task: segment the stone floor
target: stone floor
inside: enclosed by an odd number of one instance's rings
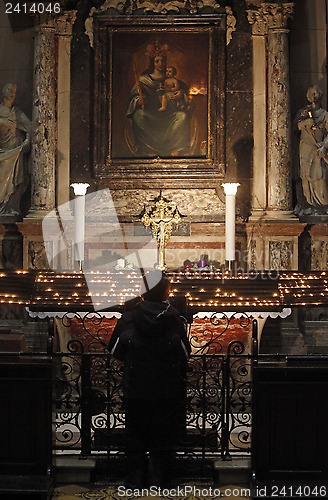
[[[161,498],[187,500],[215,499],[215,498],[235,500],[246,500],[250,498],[250,493],[248,485],[234,485],[236,484],[218,486],[206,484],[185,484],[187,483],[165,490],[142,490],[138,492],[125,491],[122,486],[118,485],[95,484],[91,485],[85,484],[70,484],[60,485],[56,487],[52,498],[55,500],[75,500],[78,498],[101,500],[137,499],[139,500],[149,498]]]

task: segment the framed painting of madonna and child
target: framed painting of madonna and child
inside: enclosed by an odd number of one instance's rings
[[[138,26],[131,27],[110,25],[104,30],[95,31],[95,121],[96,125],[94,141],[95,173],[103,178],[107,178],[126,183],[138,184],[138,179],[153,185],[155,179],[165,179],[172,182],[178,178],[197,182],[197,178],[213,178],[221,174],[224,163],[224,31],[220,29],[220,23],[212,24],[208,22],[204,25],[176,27]]]

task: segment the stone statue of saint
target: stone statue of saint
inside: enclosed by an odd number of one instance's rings
[[[20,214],[20,200],[26,188],[28,180],[26,169],[24,165],[24,155],[30,149],[31,122],[23,112],[19,108],[14,105],[17,89],[16,85],[12,83],[7,83],[2,90],[2,101],[0,105],[0,215],[12,216],[16,216]]]
[[[299,145],[299,177],[301,181],[301,189],[298,189],[298,206],[300,215],[322,215],[328,213],[328,112],[321,107],[322,92],[318,86],[315,85],[308,88],[307,93],[307,99],[309,104],[298,112],[296,119],[297,128],[300,132]]]

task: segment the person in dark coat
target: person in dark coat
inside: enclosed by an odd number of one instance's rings
[[[186,331],[186,323],[175,308],[167,302],[170,284],[168,278],[163,274],[160,280],[155,286],[151,287],[142,295],[142,301],[135,307],[122,315],[115,328],[108,347],[113,356],[124,361],[123,374],[123,392],[125,404],[125,423],[126,451],[128,475],[126,482],[127,487],[139,489],[151,485],[163,488],[169,485],[171,473],[170,466],[172,462],[174,442],[178,432],[180,417],[185,407],[186,391],[186,375],[188,359],[191,350]],[[149,465],[146,457],[149,452]],[[150,272],[146,284],[150,281]]]

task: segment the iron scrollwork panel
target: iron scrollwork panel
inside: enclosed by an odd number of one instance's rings
[[[251,362],[250,355],[246,353],[249,345],[237,340],[230,341],[236,326],[244,331],[243,338],[248,339],[250,321],[248,317],[237,318],[213,313],[208,322],[191,330],[190,337],[193,353],[190,358],[186,384],[186,400],[181,407],[181,413],[178,417],[181,423],[177,450],[185,456],[202,455],[221,452],[222,455],[231,452],[249,451],[250,445],[251,407]],[[107,334],[107,328],[113,329],[113,325],[104,325],[98,317],[92,320],[91,342],[86,353],[86,339],[70,338],[66,346],[66,351],[55,355],[57,368],[56,401],[57,414],[56,423],[56,447],[62,449],[80,449],[87,453],[97,450],[123,452],[124,448],[124,406],[122,390],[122,364],[113,358],[105,349],[106,343],[103,336]],[[85,318],[78,318],[87,337],[91,327]],[[65,318],[63,322],[68,329],[71,325],[71,318]]]

